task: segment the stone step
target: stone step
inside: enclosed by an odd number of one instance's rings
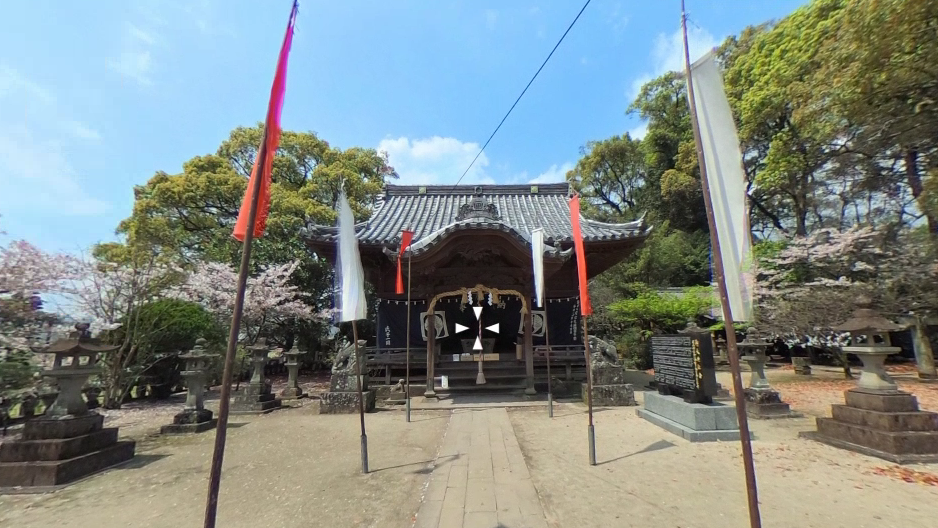
[[[103,426],[104,416],[93,411],[83,416],[52,419],[39,418],[28,421],[24,426],[22,438],[26,440],[40,440],[72,438],[89,434],[95,431],[101,430]]]
[[[876,430],[893,432],[914,431],[938,431],[938,414],[930,412],[919,411],[915,412],[894,412],[890,413],[857,408],[844,405],[832,405],[832,415],[834,420],[866,427]]]
[[[876,450],[899,455],[912,454],[922,455],[931,454],[938,454],[938,431],[920,431],[894,432],[877,430],[860,425],[837,421],[831,418],[817,418],[817,428],[818,434],[850,443],[871,448]]]
[[[856,389],[845,391],[845,400],[847,406],[867,410],[883,412],[914,412],[919,411],[917,400],[912,394],[899,392],[891,394],[870,393],[861,391]]]
[[[65,460],[77,457],[91,452],[100,450],[117,442],[118,434],[118,428],[106,428],[89,434],[67,439],[35,440],[24,440],[0,444],[0,462],[24,462]]]
[[[18,462],[0,463],[0,488],[13,487],[57,486],[71,482],[129,460],[133,458],[135,450],[135,441],[120,441],[102,450],[66,460],[34,462]]]

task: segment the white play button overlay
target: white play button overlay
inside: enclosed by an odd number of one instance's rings
[[[483,346],[479,337],[477,337],[473,346],[473,350],[479,350],[479,351],[483,350]]]
[[[480,306],[477,306],[473,307],[473,310],[478,321],[479,318],[480,320],[481,313],[483,309],[484,308]]]
[[[458,323],[455,323],[455,333],[459,333],[464,331],[469,330],[469,327],[462,325]]]
[[[485,328],[488,330],[497,333],[499,332],[499,323],[496,323]]]

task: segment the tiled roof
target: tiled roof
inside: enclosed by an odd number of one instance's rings
[[[470,229],[493,229],[505,231],[529,243],[531,230],[540,227],[545,230],[545,242],[552,245],[572,242],[572,237],[568,203],[569,185],[565,183],[542,185],[422,186],[387,186],[383,200],[369,220],[355,226],[361,244],[372,245],[397,246],[402,230],[410,225],[415,232],[411,249],[418,253],[451,232]],[[586,219],[581,216],[581,228],[585,242],[625,240],[645,237],[647,233],[643,220],[620,224],[604,223]],[[335,241],[336,228],[331,226],[313,226],[307,233],[312,240]],[[472,210],[474,199],[478,206]]]

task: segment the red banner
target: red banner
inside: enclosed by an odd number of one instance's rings
[[[402,258],[405,251],[410,245],[414,235],[413,231],[404,230],[401,235],[402,240],[397,263],[397,271],[396,294],[400,295],[404,293],[404,289],[402,275]]]
[[[258,167],[258,161],[256,158],[232,236],[243,243],[247,230],[248,219],[256,178],[261,177],[260,190],[255,221],[253,228],[253,237],[261,237],[264,232],[269,211],[272,164],[278,148],[281,134],[280,119],[284,100],[288,57],[292,41],[298,3],[294,2],[279,57],[271,92],[266,120],[265,135],[262,141],[266,151],[264,167]]]
[[[586,260],[583,239],[580,224],[580,208],[579,195],[573,197],[568,201],[571,218],[571,224],[576,256],[579,284],[581,315],[586,316],[592,314],[592,309],[589,297],[587,285],[587,281]]]

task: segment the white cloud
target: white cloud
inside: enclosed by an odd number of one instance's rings
[[[126,23],[126,30],[131,37],[144,43],[150,45],[154,45],[156,42],[156,38],[153,33],[146,31],[131,23]]]
[[[0,64],[0,100],[6,96],[25,95],[21,102],[25,105],[29,105],[34,101],[47,105],[55,103],[55,98],[51,91],[31,81],[23,76],[15,70],[5,65]]]
[[[485,16],[486,28],[490,31],[494,31],[497,22],[498,16],[498,11],[490,9],[485,11]]]
[[[36,215],[40,210],[67,215],[99,215],[107,209],[106,203],[91,196],[79,183],[81,179],[69,162],[61,145],[54,141],[43,141],[36,138],[26,129],[18,133],[0,129],[0,164],[4,169],[0,174],[0,186],[4,189],[0,203],[3,210],[26,215]]]
[[[146,86],[153,85],[150,76],[152,64],[150,51],[134,51],[126,50],[121,52],[118,59],[107,59],[107,66],[114,71],[123,77],[132,79],[141,85]]]
[[[73,135],[74,137],[88,141],[95,142],[100,141],[101,137],[99,133],[95,130],[78,121],[66,121],[63,125],[66,131]]]
[[[570,162],[567,162],[560,165],[554,164],[544,172],[532,179],[530,179],[528,183],[537,184],[558,183],[562,183],[566,181],[566,174],[575,167],[574,163]]]
[[[0,108],[23,108],[23,121],[8,119],[0,121],[0,180],[0,210],[11,215],[35,216],[41,212],[64,215],[96,215],[106,211],[107,203],[93,197],[91,193],[80,185],[81,178],[69,161],[65,146],[55,136],[55,132],[66,132],[86,140],[95,140],[100,137],[96,131],[77,121],[62,118],[64,111],[55,104],[56,98],[52,91],[32,81],[8,66],[0,65]]]
[[[464,142],[452,137],[433,136],[429,138],[411,140],[406,137],[383,139],[379,144],[376,150],[388,153],[389,162],[401,177],[394,183],[403,184],[455,184],[479,151],[480,145],[474,142]],[[486,167],[490,164],[487,156],[483,152],[460,183],[465,184],[494,184],[495,180],[486,174]]]
[[[647,133],[648,129],[648,122],[643,122],[642,124],[636,127],[629,131],[629,134],[632,139],[644,139]]]
[[[684,61],[683,37],[681,29],[669,35],[661,33],[657,37],[651,55],[651,59],[655,66],[653,71],[644,74],[634,80],[627,95],[630,99],[634,99],[639,93],[643,85],[657,77],[671,71],[684,71]],[[707,31],[701,28],[688,28],[688,41],[691,60],[695,60],[711,49],[718,45],[718,40]]]

